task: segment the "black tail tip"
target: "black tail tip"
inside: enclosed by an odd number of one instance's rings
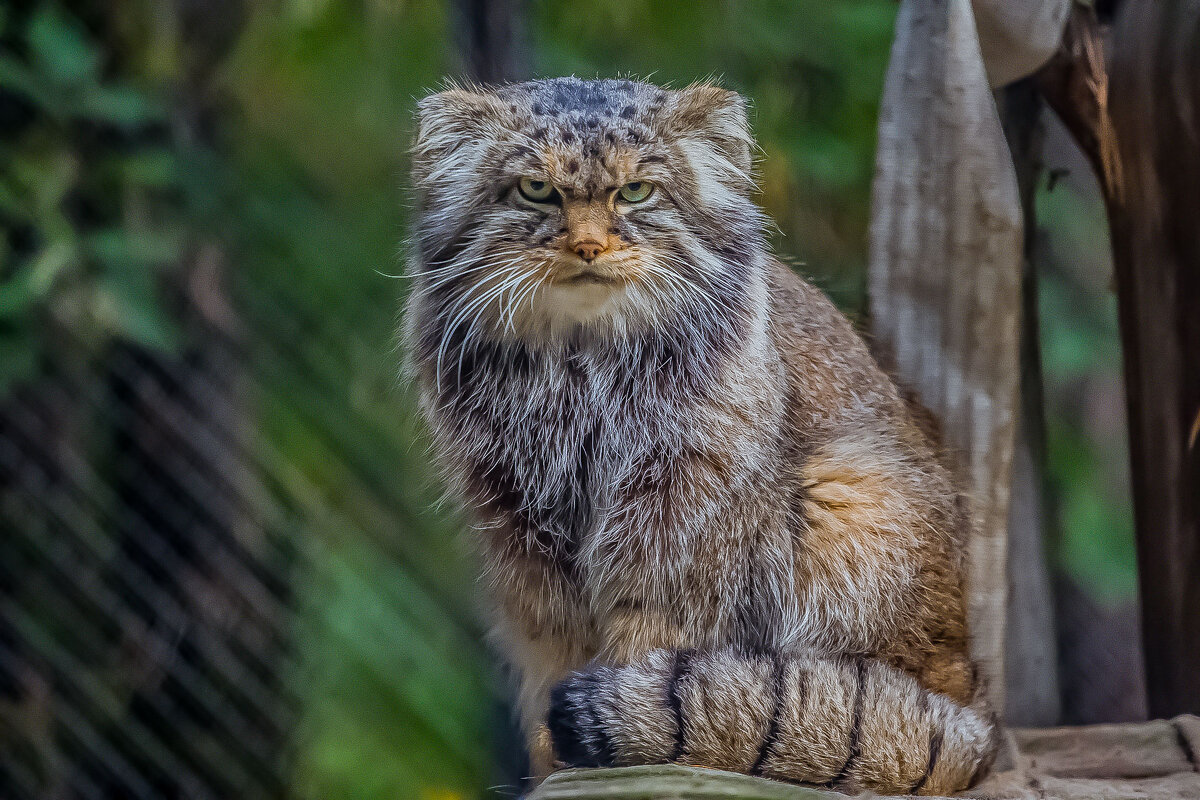
[[[597,670],[584,673],[575,673],[557,685],[551,692],[549,712],[547,722],[557,758],[569,767],[599,767],[614,766],[615,757],[603,721],[597,716],[595,706],[596,696],[602,685],[602,677]]]

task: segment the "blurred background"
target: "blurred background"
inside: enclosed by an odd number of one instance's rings
[[[711,76],[749,96],[761,151],[761,201],[778,225],[777,250],[861,320],[875,123],[896,9],[894,0],[782,0],[458,2],[421,0],[7,0],[0,20],[0,798],[230,797],[423,798],[515,797],[524,766],[505,700],[507,683],[482,643],[469,548],[432,472],[410,389],[401,381],[396,337],[406,225],[406,157],[415,100],[448,75],[630,75],[676,85]],[[1035,249],[1045,401],[1045,537],[1058,621],[1058,721],[1083,722],[1144,717],[1136,621],[1136,578],[1116,312],[1103,207],[1085,161],[1047,117]]]

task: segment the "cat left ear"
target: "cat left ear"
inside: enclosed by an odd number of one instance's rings
[[[686,137],[699,134],[716,148],[719,153],[737,170],[749,176],[752,166],[752,154],[753,138],[750,132],[747,114],[748,103],[740,94],[711,84],[704,83],[693,85],[676,92],[672,121],[679,134]]]
[[[443,157],[452,153],[464,144],[502,123],[506,110],[505,104],[492,94],[467,88],[456,87],[421,98],[417,105],[417,133],[413,151],[418,159]]]

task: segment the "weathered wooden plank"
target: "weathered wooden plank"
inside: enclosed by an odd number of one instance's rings
[[[570,770],[554,774],[526,800],[846,800],[847,796],[835,791],[797,786],[715,770],[677,766],[656,766],[614,769]],[[1176,772],[1168,775],[1138,778],[1067,778],[1033,774],[1026,776],[1011,775],[1003,782],[992,782],[980,790],[965,794],[976,800],[1200,800],[1200,772]]]
[[[1113,127],[1123,171],[1121,194],[1109,202],[1126,386],[1148,702],[1153,716],[1200,712],[1200,499],[1200,249],[1197,221],[1200,211],[1200,3],[1190,0],[1125,4],[1114,33],[1110,94]]]
[[[1046,539],[1057,522],[1042,480],[1046,462],[1046,427],[1038,294],[1036,190],[1043,176],[1042,154],[1043,146],[1042,102],[1032,81],[1020,81],[997,94],[1003,128],[1011,151],[1019,187],[1024,226],[1021,290],[1020,339],[1020,414],[1013,462],[1008,537],[1007,579],[1009,591],[1006,618],[1004,719],[1013,726],[1051,726],[1062,722],[1054,597],[1047,557]],[[981,43],[987,42],[981,28]]]
[[[973,654],[979,662],[995,705],[1002,709],[1004,624],[1006,600],[1006,544],[1010,470],[1016,421],[1022,225],[1016,178],[982,60],[971,7],[967,0],[908,0],[902,4],[881,107],[872,211],[868,280],[872,329],[881,361],[935,413],[970,497],[974,527],[969,543],[969,612]]]
[[[1194,768],[1182,746],[1179,729],[1171,721],[1157,720],[1145,723],[1100,725],[1018,730],[1013,732],[1020,752],[1027,759],[1028,769],[1038,774],[1063,778],[1135,778],[1163,776],[1179,772],[1190,772]]]
[[[1200,800],[1200,776],[1193,757],[1200,747],[1200,718],[1188,714],[1172,720],[1130,724],[1011,730],[1010,738],[1020,749],[1020,754],[997,765],[998,772],[966,796],[983,800],[1144,800],[1149,797],[1170,800]],[[701,767],[656,765],[613,769],[573,769],[554,774],[529,796],[528,800],[822,800],[844,800],[846,795],[826,789],[800,786]]]
[[[1075,4],[1060,53],[1037,77],[1043,93],[1092,163],[1104,192],[1110,225],[1123,352],[1141,598],[1142,632],[1150,712],[1158,716],[1200,712],[1200,673],[1195,660],[1200,647],[1200,581],[1200,449],[1200,317],[1194,308],[1200,293],[1200,240],[1194,224],[1200,212],[1200,140],[1200,62],[1195,44],[1200,34],[1200,4],[1192,0],[1124,4],[1113,36],[1114,52],[1107,68],[1104,56],[1105,39],[1091,4]]]

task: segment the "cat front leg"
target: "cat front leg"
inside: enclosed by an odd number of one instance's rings
[[[638,660],[655,649],[713,648],[728,645],[779,645],[787,627],[786,620],[795,617],[792,542],[786,531],[783,505],[767,506],[756,500],[756,491],[774,491],[769,481],[744,472],[733,482],[721,459],[707,454],[704,458],[683,458],[644,469],[641,474],[653,477],[630,484],[631,494],[614,506],[617,510],[581,550],[582,591],[597,624],[599,657],[609,663],[620,664]]]

